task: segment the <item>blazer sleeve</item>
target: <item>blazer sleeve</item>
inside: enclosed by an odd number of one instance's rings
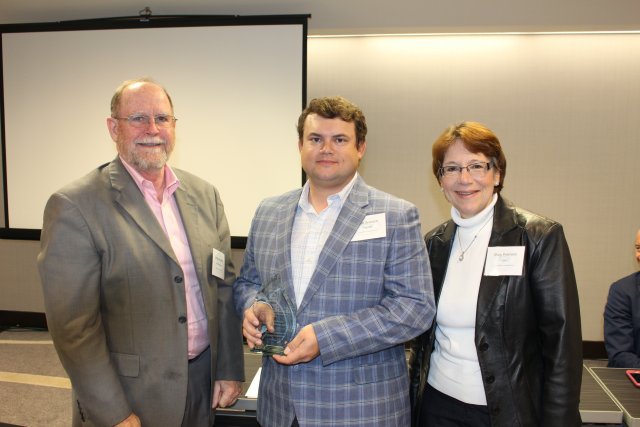
[[[542,348],[542,355],[544,362],[544,382],[541,425],[574,426],[578,413],[582,373],[582,344],[579,302],[573,266],[569,250],[561,225],[555,223],[545,230],[530,259],[529,272]]]
[[[233,296],[236,313],[242,318],[244,317],[244,311],[252,305],[261,287],[261,282],[259,273],[257,268],[254,250],[255,245],[254,238],[255,229],[258,228],[260,207],[258,207],[254,216],[245,249],[243,263],[240,273],[233,286]]]
[[[383,276],[378,278],[370,276],[366,269],[366,260],[362,260],[363,269],[360,277],[352,280],[369,280],[380,283],[380,298],[378,303],[350,314],[328,317],[313,324],[320,348],[323,365],[383,350],[408,341],[423,332],[431,325],[435,312],[431,272],[425,245],[421,235],[419,217],[416,207],[403,204],[401,208],[397,207],[387,211],[389,241]],[[350,298],[358,298],[357,294],[351,294]],[[345,279],[345,287],[349,283]]]
[[[132,411],[110,358],[100,311],[101,258],[92,240],[91,231],[77,206],[63,194],[57,193],[50,198],[45,209],[38,264],[44,298],[48,326],[61,362],[69,376],[79,404],[100,425],[113,425],[125,419]]]
[[[217,190],[213,190],[216,204],[216,224],[222,250],[225,256],[225,281],[218,280],[218,300],[217,305],[219,326],[218,331],[218,356],[216,370],[216,380],[225,380],[244,381],[244,366],[241,321],[234,309],[233,294],[233,285],[235,278],[235,273],[231,251],[231,242],[230,231],[224,208]]]
[[[625,287],[626,283],[622,280],[613,284],[610,288],[604,314],[604,335],[605,345],[609,360],[609,366],[619,368],[640,368],[640,357],[636,352],[636,348],[634,344],[633,305],[633,294],[628,292]],[[635,285],[632,280],[630,284]]]

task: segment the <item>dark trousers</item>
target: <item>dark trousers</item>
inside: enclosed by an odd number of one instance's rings
[[[434,388],[427,383],[423,397],[419,423],[419,427],[491,427],[491,422],[487,406],[470,404],[462,402],[439,391]]]
[[[182,427],[211,427],[213,423],[211,405],[212,401],[211,378],[211,351],[209,347],[195,358],[189,361],[188,370],[188,378],[187,393],[184,417],[183,416]]]

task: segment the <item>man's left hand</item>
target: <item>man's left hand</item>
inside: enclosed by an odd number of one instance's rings
[[[242,391],[241,382],[237,381],[232,381],[218,380],[220,381],[215,381],[212,399],[212,408],[220,407],[221,409],[235,404]]]
[[[286,347],[284,351],[285,355],[274,355],[273,358],[276,362],[286,365],[292,365],[304,362],[308,362],[320,355],[320,352],[317,338],[312,325],[307,325],[300,330],[300,331]]]

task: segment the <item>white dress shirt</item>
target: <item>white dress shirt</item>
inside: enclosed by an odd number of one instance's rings
[[[315,270],[320,253],[333,228],[344,203],[355,182],[357,175],[357,172],[351,181],[339,192],[327,198],[328,206],[322,211],[317,213],[309,201],[309,182],[305,183],[297,208],[292,229],[291,246],[291,258],[293,282],[297,306],[300,306],[312,275]]]

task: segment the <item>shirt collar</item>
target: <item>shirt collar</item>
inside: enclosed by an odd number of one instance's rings
[[[459,226],[463,228],[472,228],[485,223],[488,219],[488,218],[493,216],[494,207],[498,199],[497,193],[493,193],[492,200],[487,207],[472,217],[468,218],[463,218],[459,212],[455,207],[451,206],[451,215],[454,222]]]
[[[165,164],[164,169],[164,176],[165,178],[163,191],[170,196],[178,189],[181,183],[169,165]],[[145,187],[150,188],[154,188],[153,183],[142,176],[134,167],[129,164],[120,156],[120,158],[125,168],[129,173],[140,190],[144,195],[145,191]]]
[[[354,185],[357,178],[359,176],[357,170],[351,181],[346,185],[337,193],[334,194],[327,197],[328,206],[332,206],[334,203],[338,203],[341,207],[344,203]],[[309,182],[308,179],[303,187],[302,192],[300,198],[298,202],[298,207],[305,212],[315,212],[315,210],[312,206],[309,201]]]

